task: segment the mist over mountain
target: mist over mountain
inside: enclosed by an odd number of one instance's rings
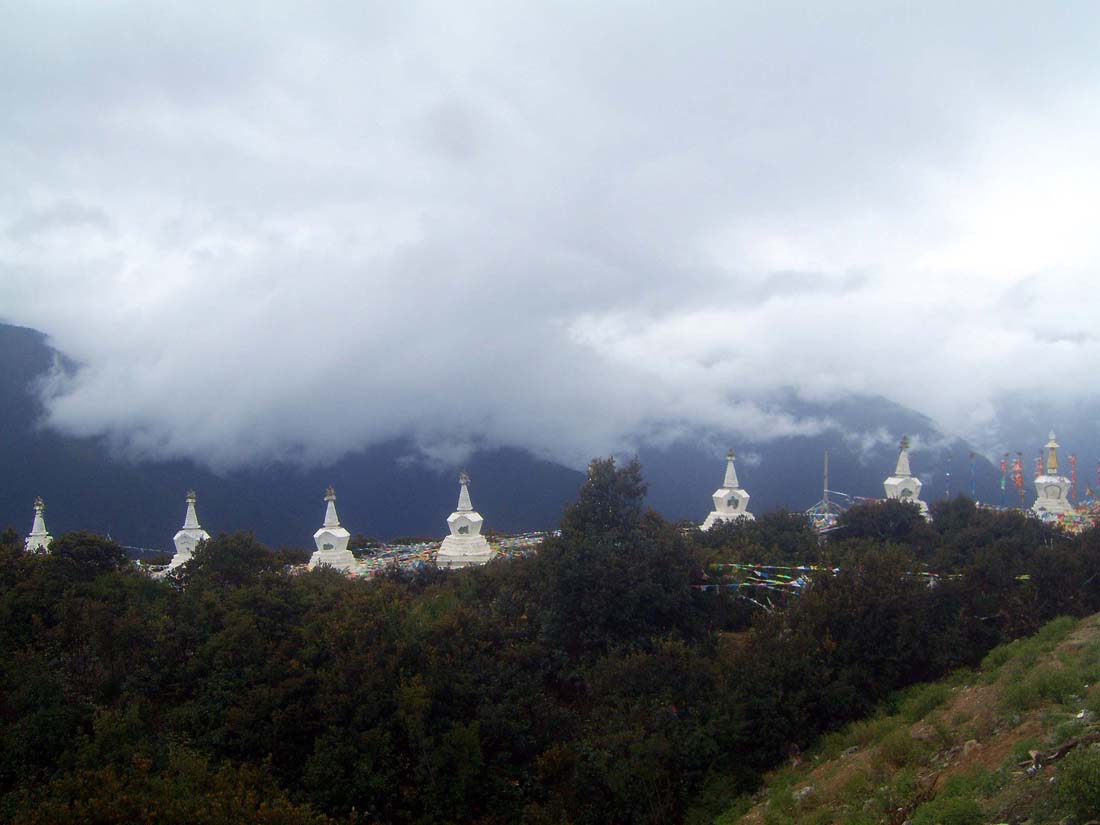
[[[341,520],[352,532],[387,539],[403,535],[441,536],[455,503],[457,467],[421,453],[410,438],[397,438],[355,450],[329,465],[303,467],[284,461],[219,473],[195,460],[135,460],[120,456],[106,438],[65,436],[43,425],[40,379],[64,357],[50,348],[41,332],[0,324],[0,463],[8,470],[0,476],[0,521],[24,532],[30,524],[33,497],[41,495],[47,500],[47,523],[54,535],[80,527],[110,534],[126,545],[167,549],[183,517],[183,493],[193,486],[199,493],[199,515],[210,532],[250,529],[263,541],[276,545],[307,546],[323,515],[322,493],[329,483],[336,485]],[[830,488],[854,496],[881,497],[883,479],[893,469],[899,437],[907,434],[913,442],[912,467],[925,483],[923,497],[930,502],[945,495],[950,471],[952,493],[971,492],[969,446],[938,431],[927,417],[876,397],[852,397],[814,405],[789,392],[772,401],[793,416],[826,422],[820,432],[751,443],[728,432],[690,430],[670,422],[666,431],[676,435],[647,441],[637,449],[649,486],[649,503],[667,518],[700,521],[709,509],[710,495],[722,480],[726,447],[736,447],[740,480],[751,495],[751,510],[758,513],[776,508],[805,509],[821,498],[823,453],[830,451]],[[538,458],[517,446],[475,450],[463,464],[473,477],[472,496],[489,529],[506,532],[553,527],[582,480],[583,470]],[[980,455],[974,462],[974,491],[983,500],[999,502],[998,470]],[[1062,443],[1072,448],[1075,439],[1068,430]],[[1041,445],[1046,429],[1039,429],[1032,440]]]

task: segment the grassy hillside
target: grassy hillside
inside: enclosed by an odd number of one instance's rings
[[[789,823],[864,825],[879,823],[922,825],[981,825],[985,823],[1089,822],[1100,816],[1100,638],[1100,614],[1077,622],[1066,617],[1052,621],[1033,637],[1001,646],[988,653],[979,670],[961,670],[945,681],[916,686],[899,694],[878,714],[824,738],[812,752],[792,755],[789,765],[769,775],[763,791],[741,800],[716,820],[716,825],[785,825]]]

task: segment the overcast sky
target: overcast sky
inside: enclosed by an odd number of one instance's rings
[[[1020,393],[1073,398],[1097,382],[1100,276],[1100,11],[1094,2],[515,2],[105,3],[5,3],[0,43],[0,319],[41,329],[83,369],[49,387],[51,424],[77,434],[106,434],[137,454],[194,456],[222,468],[279,457],[321,462],[378,440],[411,433],[431,456],[451,462],[473,443],[518,445],[573,464],[669,432],[716,426],[758,440],[819,426],[778,410],[770,399],[784,386],[816,399],[847,392],[875,392],[926,413],[951,432],[981,439],[997,403]]]

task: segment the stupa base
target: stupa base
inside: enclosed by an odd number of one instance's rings
[[[338,570],[347,572],[357,567],[357,562],[354,556],[350,551],[346,550],[325,550],[315,551],[311,557],[307,568],[311,570],[320,565],[326,565]]]
[[[725,514],[712,511],[707,517],[701,526],[701,530],[706,531],[717,524],[725,522],[734,522],[742,519],[748,521],[754,521],[754,515],[748,512],[743,512],[735,514]]]
[[[493,558],[493,552],[485,538],[480,536],[465,538],[460,538],[452,535],[445,538],[436,556],[436,563],[439,568],[450,569],[457,569],[469,566],[477,566],[485,564]]]

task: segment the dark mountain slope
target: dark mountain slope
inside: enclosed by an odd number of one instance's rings
[[[322,494],[329,483],[337,487],[341,520],[353,532],[384,538],[406,535],[441,536],[458,494],[454,470],[440,471],[407,459],[416,453],[413,445],[403,440],[380,444],[350,455],[330,467],[308,470],[281,463],[221,477],[190,461],[132,462],[118,460],[101,440],[72,438],[36,426],[41,412],[32,384],[60,356],[49,348],[41,332],[0,324],[0,482],[0,525],[11,524],[22,533],[30,527],[33,497],[41,494],[47,501],[47,524],[54,536],[79,527],[110,534],[126,545],[167,549],[183,518],[185,490],[198,490],[200,519],[210,532],[252,529],[263,542],[306,547],[323,514]],[[830,449],[831,488],[859,496],[882,496],[882,480],[892,471],[897,454],[896,439],[905,433],[941,447],[915,450],[912,465],[925,482],[924,498],[930,501],[945,494],[945,471],[953,472],[952,493],[969,492],[970,478],[966,444],[944,438],[925,416],[878,398],[855,398],[816,406],[791,396],[779,401],[792,415],[830,417],[838,426],[817,436],[782,439],[756,446],[722,433],[700,433],[697,439],[639,451],[650,487],[649,503],[670,519],[702,520],[710,508],[710,495],[723,479],[725,446],[737,448],[741,481],[752,495],[751,509],[757,513],[778,507],[803,510],[820,498],[823,450]],[[517,448],[480,451],[467,462],[475,505],[485,515],[487,528],[504,532],[553,527],[584,476],[579,471],[538,459]],[[975,463],[978,498],[998,502],[997,470],[982,458]]]

